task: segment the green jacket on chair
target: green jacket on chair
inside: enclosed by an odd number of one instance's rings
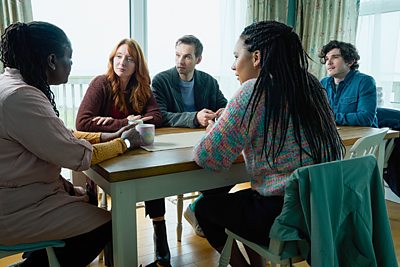
[[[293,180],[287,184],[285,194],[285,203],[281,214],[275,221],[270,232],[270,238],[287,241],[292,240],[299,240],[301,253],[304,258],[311,260],[311,266],[315,267],[340,266],[368,266],[391,267],[398,266],[395,253],[382,186],[382,180],[379,173],[375,158],[369,155],[364,157],[319,164],[300,168],[294,172],[292,176]]]

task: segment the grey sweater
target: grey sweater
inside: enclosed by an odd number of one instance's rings
[[[196,117],[197,112],[184,112],[184,106],[180,88],[179,85],[180,77],[175,67],[174,67],[156,75],[153,79],[152,84],[153,93],[160,108],[163,118],[163,126],[176,127],[184,127],[195,128],[199,126]],[[205,108],[209,109],[215,112],[220,108],[226,107],[227,101],[220,90],[217,82],[213,77],[206,73],[198,70],[195,70],[193,78],[194,80],[194,94],[196,111],[199,111]]]

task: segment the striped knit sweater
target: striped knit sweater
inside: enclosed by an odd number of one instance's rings
[[[231,165],[242,152],[244,157],[247,171],[250,175],[250,180],[252,189],[258,191],[262,196],[283,195],[285,185],[293,171],[301,166],[300,161],[300,150],[293,135],[293,127],[290,121],[286,140],[283,149],[278,157],[275,165],[271,168],[268,164],[265,158],[265,153],[261,157],[264,138],[263,122],[265,115],[264,101],[262,99],[258,106],[249,129],[247,130],[249,115],[248,111],[241,125],[241,122],[254,87],[256,80],[252,79],[244,83],[233,98],[229,102],[224,112],[219,119],[214,125],[210,132],[206,134],[200,142],[194,149],[194,157],[197,164],[206,169],[217,171],[229,169]],[[312,164],[312,158],[303,153],[302,157],[303,165],[308,165]],[[306,141],[302,141],[302,146],[309,151]],[[272,133],[268,132],[268,137],[271,140]],[[268,161],[272,162],[271,157]]]

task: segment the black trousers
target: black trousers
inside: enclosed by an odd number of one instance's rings
[[[275,219],[281,212],[283,205],[283,196],[276,196],[266,197],[262,196],[257,192],[250,189],[246,189],[233,193],[204,195],[197,203],[195,211],[196,217],[207,239],[212,246],[219,249],[224,246],[227,238],[225,231],[225,227],[233,232],[253,242],[263,245],[268,245],[269,241],[269,231]]]
[[[145,214],[150,216],[148,217],[152,218],[161,217],[165,215],[165,199],[163,198],[159,199],[158,199],[147,201],[145,201]]]
[[[148,201],[145,201],[145,213],[151,218],[161,217],[165,215],[165,200],[166,199],[162,198],[161,199],[157,199]],[[203,196],[210,195],[224,193],[228,193],[230,190],[234,185],[230,186],[229,186],[218,188],[202,191]]]
[[[106,244],[112,240],[112,224],[110,220],[109,222],[87,233],[83,234],[63,240],[65,242],[65,246],[60,248],[53,248],[59,262],[62,267],[84,267],[91,263],[99,254]],[[31,252],[26,260],[22,264],[23,267],[49,267],[46,249]]]

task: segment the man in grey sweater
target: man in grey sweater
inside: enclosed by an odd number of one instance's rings
[[[223,95],[219,88],[218,82],[210,75],[204,72],[195,69],[196,65],[201,63],[203,47],[200,41],[194,35],[185,35],[177,40],[175,47],[176,54],[175,59],[176,63],[175,67],[157,74],[153,79],[152,84],[153,93],[161,110],[163,118],[163,125],[171,127],[187,127],[191,128],[204,127],[208,126],[208,120],[212,120],[218,117],[222,112],[227,103],[226,99]]]
[[[219,117],[222,113],[227,103],[226,99],[223,95],[219,88],[218,82],[211,75],[195,69],[196,65],[201,63],[203,47],[200,41],[194,35],[185,35],[177,40],[175,46],[175,58],[176,66],[160,73],[155,76],[152,81],[152,90],[161,111],[163,119],[163,126],[170,127],[184,127],[193,128],[206,127],[209,120],[213,120]],[[200,227],[194,214],[195,202],[188,207],[184,213],[185,218],[191,223],[197,235],[204,236]],[[169,250],[165,235],[155,233],[158,237],[158,243],[159,251],[167,252],[162,261],[158,260],[158,263],[166,262],[169,258]],[[232,186],[203,191],[204,194],[216,194],[229,192]]]

